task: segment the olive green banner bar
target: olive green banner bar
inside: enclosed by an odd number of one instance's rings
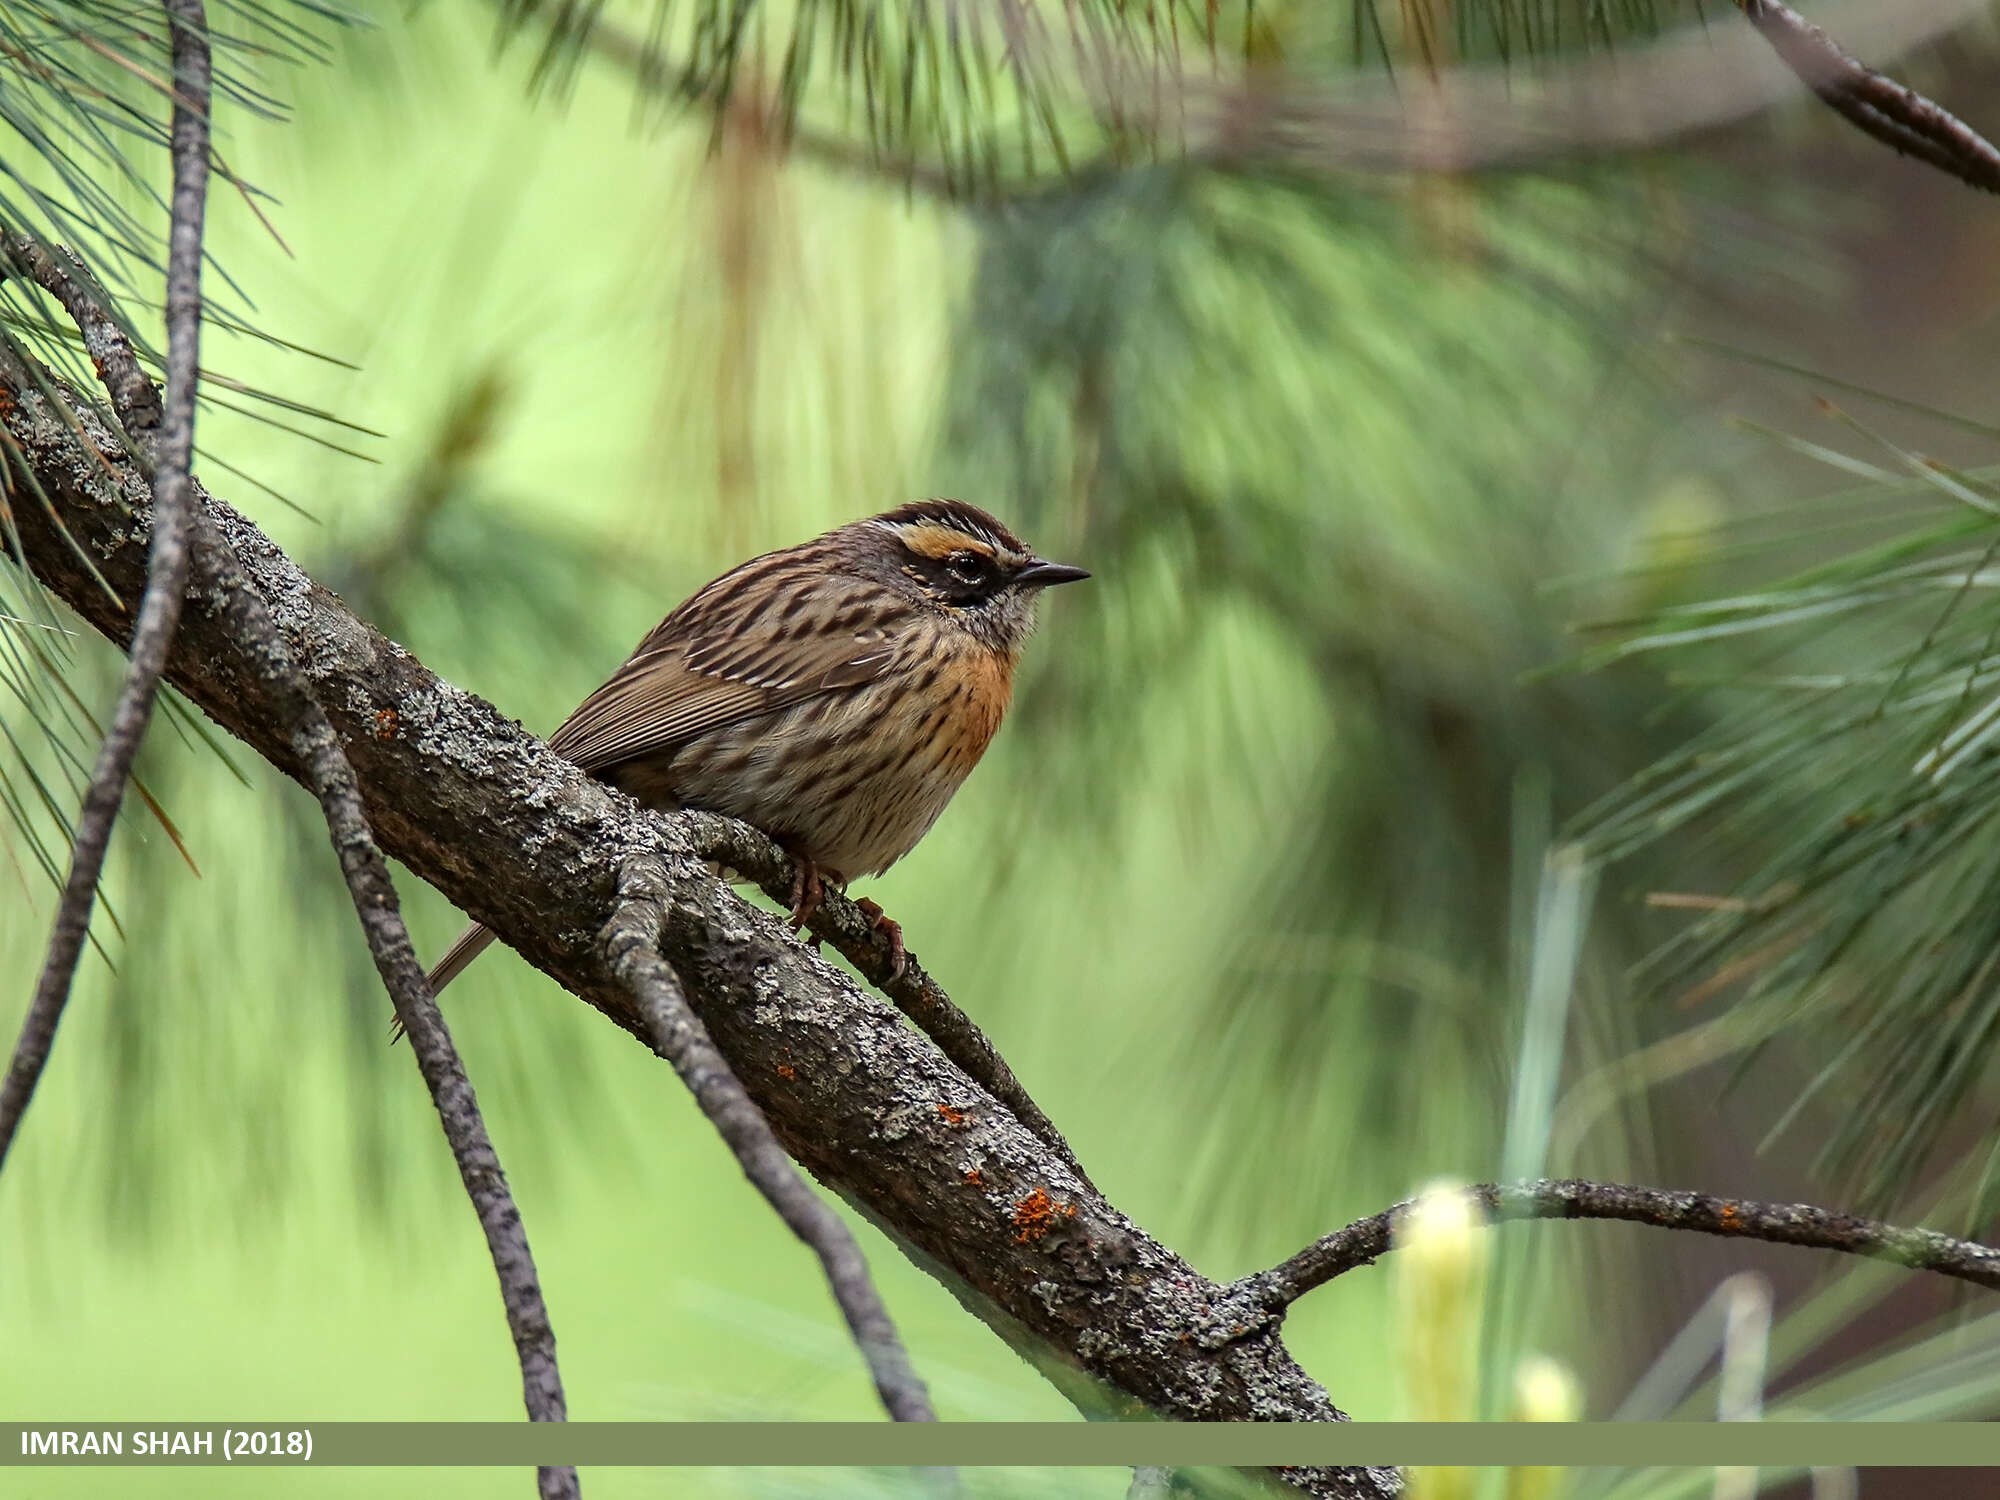
[[[1776,1468],[1894,1466],[2000,1467],[2000,1425],[1961,1423],[1198,1424],[1104,1423],[426,1423],[0,1422],[0,1466],[144,1465],[487,1466],[537,1465],[890,1467],[1411,1465],[1668,1467],[1722,1465]]]

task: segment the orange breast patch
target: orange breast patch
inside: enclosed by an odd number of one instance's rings
[[[956,673],[959,702],[953,716],[958,731],[952,735],[947,764],[962,774],[970,773],[998,729],[1011,700],[1013,657],[978,647],[963,653]]]

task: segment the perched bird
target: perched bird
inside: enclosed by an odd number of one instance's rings
[[[548,745],[583,769],[653,807],[706,809],[739,817],[770,835],[795,858],[792,925],[800,927],[818,904],[824,886],[884,872],[918,843],[983,754],[1009,705],[1014,670],[1033,625],[1041,589],[1090,576],[1081,568],[1042,560],[987,512],[960,500],[928,499],[836,528],[810,541],[749,560],[700,589],[646,636],[626,664],[560,725]],[[474,923],[429,973],[434,994],[450,982],[493,940],[491,930]],[[901,931],[870,902],[861,905],[889,937],[897,969],[902,963]]]

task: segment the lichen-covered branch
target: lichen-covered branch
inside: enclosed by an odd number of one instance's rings
[[[1649,1187],[1581,1180],[1555,1180],[1468,1188],[1494,1222],[1557,1219],[1615,1220],[1726,1237],[1829,1250],[1883,1260],[2000,1290],[2000,1250],[1926,1229],[1901,1227],[1812,1205],[1767,1203]],[[1240,1280],[1232,1290],[1267,1310],[1280,1311],[1297,1298],[1355,1268],[1370,1264],[1393,1248],[1396,1229],[1413,1204],[1407,1201],[1327,1235],[1277,1267]]]
[[[618,907],[618,874],[635,857],[658,856],[666,872],[658,946],[717,1048],[792,1157],[873,1221],[1081,1405],[1186,1420],[1333,1420],[1341,1413],[1287,1353],[1273,1318],[1209,1280],[1115,1209],[1009,1109],[908,1026],[895,1008],[862,990],[710,874],[683,818],[652,813],[588,777],[490,706],[441,680],[312,582],[252,524],[196,487],[201,513],[261,594],[354,769],[379,844],[563,985],[649,1044],[647,1019],[609,969],[598,938]],[[130,588],[143,572],[151,498],[144,476],[84,402],[79,436],[21,369],[0,368],[0,420],[77,540],[116,589]],[[196,580],[169,665],[169,677],[192,702],[290,777],[306,771],[281,709],[235,636],[214,583]],[[29,507],[15,507],[30,568],[93,627],[121,642],[130,626],[52,524]],[[1398,1493],[1389,1469],[1287,1470],[1285,1481],[1311,1495],[1373,1500]]]
[[[897,1421],[935,1421],[928,1394],[877,1291],[858,1243],[842,1221],[806,1184],[689,1006],[673,970],[660,955],[656,945],[666,910],[667,873],[658,857],[634,857],[618,873],[618,906],[602,934],[610,971],[633,993],[654,1051],[674,1068],[747,1176],[788,1227],[819,1257],[839,1308],[866,1361],[885,1409]]]

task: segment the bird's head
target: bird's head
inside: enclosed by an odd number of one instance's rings
[[[1034,628],[1036,600],[1043,588],[1089,577],[1085,569],[1042,559],[990,514],[966,502],[950,499],[929,499],[908,504],[855,526],[875,554],[872,560],[881,574],[916,592],[994,649],[1016,652]]]

